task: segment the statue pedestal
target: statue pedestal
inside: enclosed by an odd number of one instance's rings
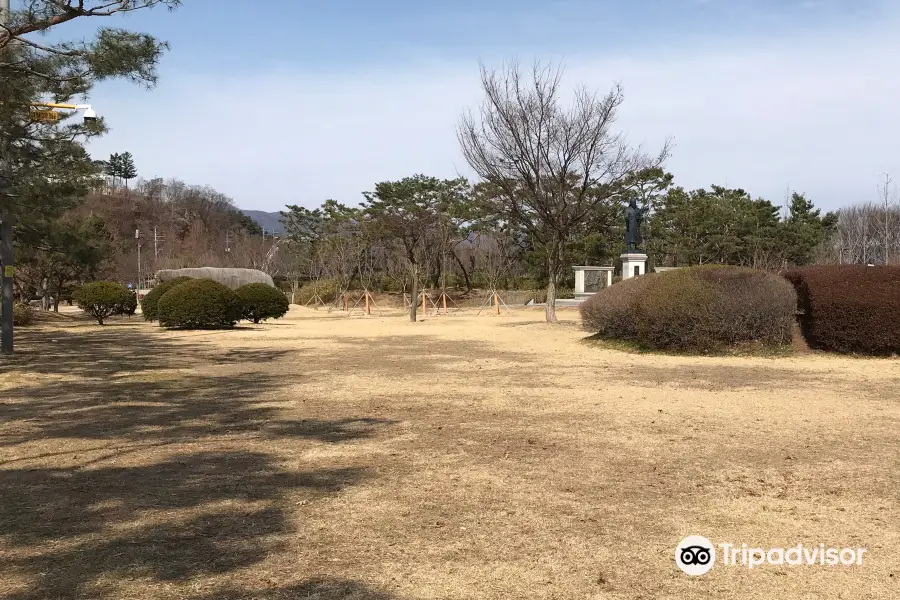
[[[648,255],[640,251],[629,251],[621,254],[622,264],[622,280],[646,274],[647,270],[647,265]]]

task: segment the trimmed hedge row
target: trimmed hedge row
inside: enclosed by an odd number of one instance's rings
[[[756,343],[768,346],[778,346],[790,343],[796,305],[796,296],[791,285],[783,278],[753,269],[717,265],[686,268],[668,272],[651,274],[629,279],[599,291],[580,306],[584,327],[602,338],[630,341],[649,349],[708,352],[727,349],[741,344]]]
[[[808,345],[812,348],[830,351],[874,355],[888,355],[900,353],[900,266],[829,265],[802,268],[788,271],[784,275],[796,288],[801,329]]]
[[[238,321],[245,319],[257,323],[270,318],[279,318],[285,315],[289,308],[288,300],[282,292],[271,286],[261,283],[247,284],[235,290],[215,281],[207,279],[190,279],[169,287],[156,301],[155,312],[162,326],[171,328],[188,329],[225,329],[234,327]]]

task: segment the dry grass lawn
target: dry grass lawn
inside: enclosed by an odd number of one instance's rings
[[[585,343],[571,311],[561,327],[546,326],[538,309],[507,316],[429,316],[415,325],[398,316],[348,318],[295,307],[283,321],[226,332],[167,332],[133,319],[101,327],[64,319],[19,333],[17,356],[0,364],[0,597],[11,599],[361,599],[789,599],[900,598],[900,362],[808,354],[785,358],[709,358],[627,354]],[[757,546],[827,545],[868,548],[860,567],[716,568],[705,577],[688,578],[673,565],[674,546],[688,534]]]

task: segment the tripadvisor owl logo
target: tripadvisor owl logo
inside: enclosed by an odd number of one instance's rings
[[[719,543],[718,547],[721,552],[721,562],[724,567],[743,567],[751,569],[769,565],[786,566],[842,566],[847,567],[862,566],[866,548],[842,548],[828,547],[823,543],[809,546],[799,543],[790,547],[775,547],[771,548],[751,547],[746,544]],[[702,536],[692,535],[683,539],[677,546],[675,552],[675,563],[686,575],[699,576],[708,573],[715,565],[717,556],[716,547],[710,540]]]
[[[685,573],[691,576],[697,576],[704,575],[712,569],[715,563],[716,554],[714,545],[710,540],[702,536],[692,535],[683,539],[676,548],[675,555],[675,561],[678,567]]]

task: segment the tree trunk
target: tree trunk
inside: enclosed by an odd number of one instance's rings
[[[551,277],[547,287],[547,295],[545,311],[546,322],[551,323],[558,323],[558,321],[555,310],[556,294],[556,286],[553,275]]]
[[[50,307],[50,288],[49,281],[46,277],[41,280],[41,311],[48,311]]]
[[[547,295],[545,313],[547,323],[558,323],[555,309],[556,295],[556,284],[558,280],[559,270],[559,243],[551,243],[549,246],[548,259],[548,270],[549,280],[547,290]]]
[[[452,252],[453,256],[460,268],[464,277],[466,288],[466,294],[471,290],[471,284],[469,275],[464,265],[457,254],[454,252]]]
[[[411,322],[415,323],[417,319],[416,315],[418,303],[417,299],[418,287],[418,266],[413,263],[412,274],[412,280],[410,296],[410,303],[411,303],[409,316]]]

